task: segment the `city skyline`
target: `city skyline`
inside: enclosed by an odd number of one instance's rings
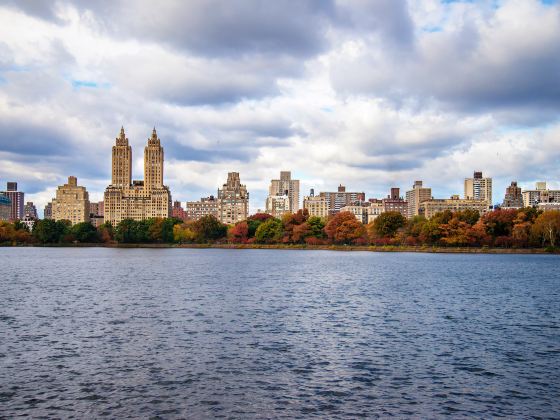
[[[155,124],[167,153],[166,180],[176,200],[191,201],[215,192],[229,172],[239,172],[251,194],[250,213],[264,207],[270,180],[286,169],[299,181],[301,198],[311,190],[332,191],[341,183],[353,191],[364,191],[368,197],[383,197],[392,185],[407,191],[415,180],[423,180],[437,198],[463,193],[463,181],[476,170],[493,179],[494,205],[501,202],[506,187],[515,180],[522,189],[532,189],[536,181],[547,181],[550,189],[560,189],[560,125],[557,113],[560,88],[557,71],[560,66],[560,7],[556,1],[510,1],[501,2],[375,1],[367,3],[293,2],[284,7],[272,5],[260,9],[251,1],[240,2],[227,13],[207,13],[217,7],[210,2],[191,2],[184,7],[164,7],[158,11],[158,25],[151,21],[150,3],[117,1],[102,7],[81,2],[7,3],[0,6],[0,110],[0,184],[13,180],[40,211],[71,174],[87,187],[92,201],[100,201],[110,178],[110,148],[121,124],[125,126],[133,150],[143,148],[146,136]],[[132,177],[140,177],[144,162],[138,153],[132,160]]]

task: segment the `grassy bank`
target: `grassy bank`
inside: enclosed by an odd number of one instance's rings
[[[271,249],[294,250],[314,250],[347,251],[390,252],[446,253],[493,254],[555,254],[560,255],[560,248],[551,249],[547,248],[500,248],[478,247],[452,247],[430,246],[365,246],[343,245],[317,245],[295,244],[273,244],[269,245],[263,244],[166,244],[148,243],[144,244],[94,243],[74,243],[70,244],[44,244],[18,245],[18,246],[49,247],[96,247],[119,248],[171,248],[204,249],[212,248],[219,249]],[[3,246],[10,246],[8,243]]]

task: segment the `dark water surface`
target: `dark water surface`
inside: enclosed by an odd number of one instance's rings
[[[0,417],[110,418],[291,418],[420,417],[424,418],[459,417],[559,418],[560,410],[560,257],[541,255],[455,255],[311,251],[252,250],[2,248],[0,256]]]

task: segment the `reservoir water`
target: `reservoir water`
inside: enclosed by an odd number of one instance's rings
[[[275,250],[49,248],[0,248],[0,419],[26,415],[36,418],[295,418],[418,417],[424,418],[459,417],[560,418],[560,257],[547,255],[461,255]]]

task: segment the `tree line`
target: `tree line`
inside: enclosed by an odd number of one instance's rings
[[[408,220],[396,211],[383,213],[370,223],[364,226],[351,212],[341,212],[325,219],[308,215],[307,210],[301,210],[294,214],[288,214],[280,219],[261,213],[250,216],[247,220],[227,226],[212,216],[207,216],[195,221],[184,221],[174,218],[156,218],[139,221],[125,219],[114,227],[107,222],[96,229],[89,221],[71,226],[69,221],[38,220],[31,232],[19,221],[14,223],[0,222],[0,244],[128,243],[133,244],[155,243],[198,244],[222,243],[243,244],[283,244],[381,246],[420,246],[424,245],[437,246],[530,248],[557,247],[560,243],[560,211],[542,211],[532,208],[498,210],[481,215],[473,210],[439,213],[430,219],[418,216]]]

